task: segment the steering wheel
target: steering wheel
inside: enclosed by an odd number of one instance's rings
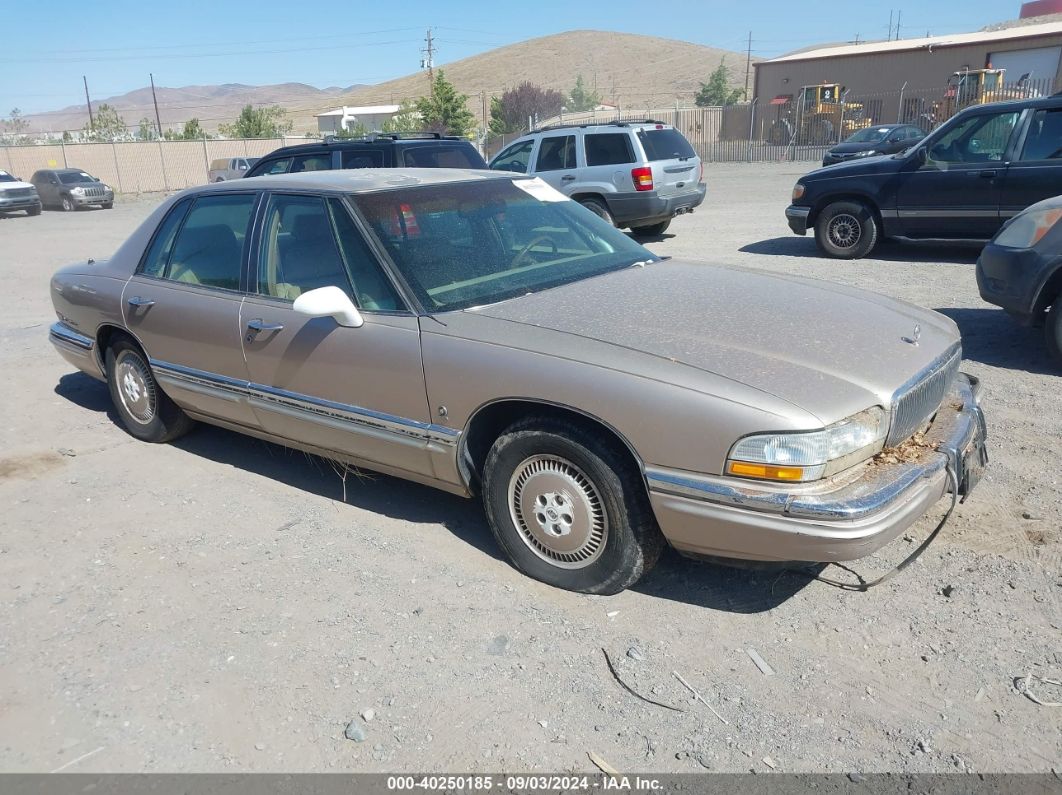
[[[529,243],[524,246],[514,258],[512,262],[512,266],[517,266],[530,251],[533,248],[540,243],[547,242],[551,245],[552,249],[551,253],[555,256],[558,252],[558,248],[556,243],[553,238],[546,234],[540,234],[533,238]]]

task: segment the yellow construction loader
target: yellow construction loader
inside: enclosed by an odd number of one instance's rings
[[[846,90],[838,84],[821,84],[803,87],[796,103],[786,102],[779,118],[773,123],[768,133],[768,142],[775,145],[826,145],[843,140],[857,131],[872,126],[873,120],[864,116],[863,104],[844,101]]]

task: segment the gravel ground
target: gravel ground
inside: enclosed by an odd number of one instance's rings
[[[854,594],[778,570],[733,570],[670,555],[637,587],[616,597],[589,597],[550,589],[520,575],[500,558],[476,503],[381,476],[351,477],[344,485],[324,461],[206,426],[169,447],[138,444],[117,427],[104,386],[73,372],[47,344],[49,275],[57,266],[88,256],[107,256],[158,200],[119,201],[114,210],[0,219],[0,271],[8,301],[0,325],[3,408],[0,445],[0,770],[19,771],[593,770],[588,751],[622,771],[1046,771],[1061,764],[1062,713],[1023,696],[1018,676],[1062,679],[1062,410],[1062,380],[1036,332],[1019,329],[976,296],[973,248],[884,245],[873,258],[852,264],[818,259],[812,238],[791,237],[781,215],[800,165],[709,167],[709,199],[649,247],[660,253],[829,279],[881,291],[949,314],[963,330],[967,369],[985,381],[992,461],[978,490],[919,562],[878,589]],[[851,568],[866,578],[886,570],[922,540],[946,508],[943,502],[906,537]],[[681,711],[653,706],[626,693],[610,674],[602,649],[631,689]],[[1032,680],[1041,699],[1061,701],[1062,689]],[[672,673],[678,672],[722,717],[694,698]],[[774,669],[762,674],[749,649]]]

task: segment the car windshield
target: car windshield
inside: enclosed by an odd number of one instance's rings
[[[496,302],[658,259],[651,253],[574,201],[570,201],[538,179],[500,179],[409,188],[353,196],[354,202],[425,309],[432,312],[457,310]]]
[[[14,177],[5,171],[0,171],[0,182],[13,182],[18,181]]]
[[[887,136],[891,128],[866,128],[855,133],[844,141],[847,143],[874,143],[879,142]]]
[[[72,184],[92,182],[96,182],[97,180],[86,172],[63,172],[58,175],[61,182],[68,185]]]

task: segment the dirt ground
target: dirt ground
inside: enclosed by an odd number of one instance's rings
[[[207,426],[168,447],[136,443],[117,426],[104,385],[76,373],[50,348],[48,280],[55,267],[82,258],[107,256],[154,206],[157,199],[121,200],[113,210],[0,219],[0,272],[7,307],[0,319],[0,769],[7,771],[593,771],[589,751],[621,771],[1044,771],[1062,766],[1062,710],[1037,704],[1022,693],[1027,673],[1040,700],[1062,702],[1062,689],[1036,679],[1062,680],[1062,370],[1048,362],[1039,333],[1019,328],[976,296],[973,248],[885,245],[870,259],[848,264],[817,258],[813,239],[790,236],[782,213],[801,164],[710,167],[708,201],[649,247],[659,253],[817,277],[877,290],[947,313],[963,330],[967,370],[984,380],[992,460],[981,485],[918,564],[867,594],[843,591],[790,572],[735,570],[668,555],[640,585],[616,597],[591,597],[554,590],[520,575],[499,557],[477,503],[381,476],[348,479],[346,485],[320,460]],[[899,561],[928,533],[946,507],[943,501],[909,535],[850,568],[867,578]],[[681,711],[653,706],[628,694],[608,671],[603,648],[631,689]],[[362,724],[364,742],[343,737],[352,718]],[[695,699],[674,674],[680,674],[719,714]],[[750,649],[774,671],[762,673]]]

